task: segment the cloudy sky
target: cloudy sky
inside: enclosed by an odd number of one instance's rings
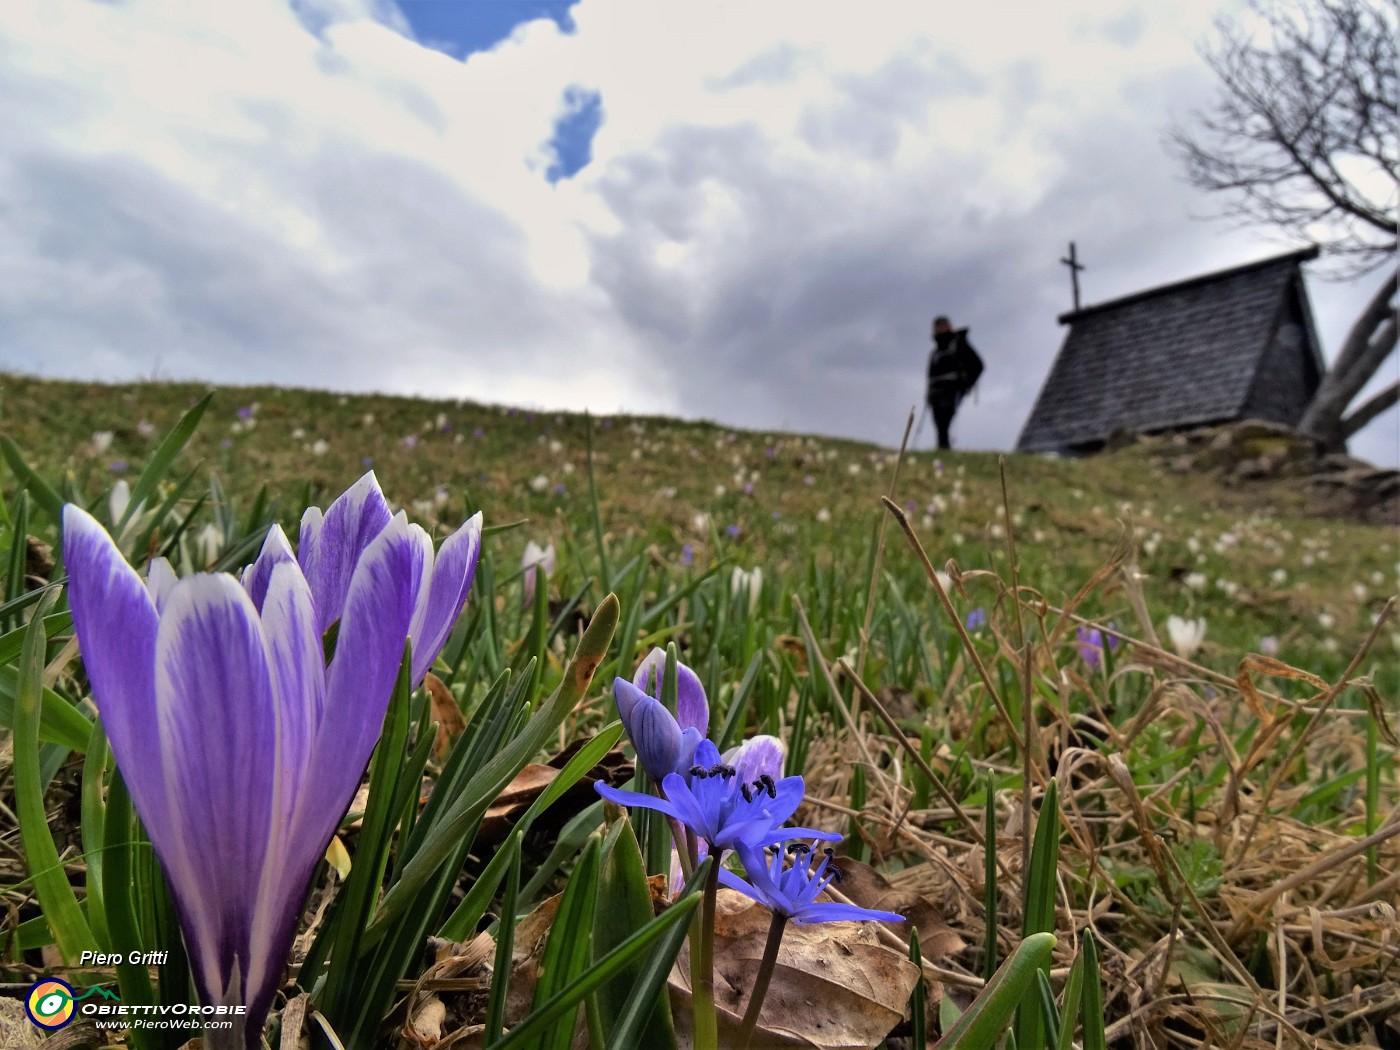
[[[1059,346],[1070,285],[1058,258],[1077,241],[1086,303],[1287,250],[1291,244],[1213,217],[1219,204],[1190,189],[1161,145],[1168,125],[1209,103],[1214,82],[1196,51],[1229,1],[1067,0],[1054,4],[720,0],[204,0],[7,0],[0,28],[0,369],[97,379],[189,378],[457,396],[498,403],[668,414],[896,442],[908,408],[920,398],[930,316],[945,312],[970,330],[989,370],[954,430],[962,448],[1011,448]],[[1311,277],[1309,289],[1329,356],[1378,278],[1343,285]],[[1353,443],[1353,451],[1389,465],[1400,461],[1400,411],[1392,409]]]

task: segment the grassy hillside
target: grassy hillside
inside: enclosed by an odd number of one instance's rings
[[[596,418],[442,401],[263,388],[221,388],[150,502],[167,504],[132,542],[170,554],[182,571],[245,564],[269,520],[280,520],[293,538],[302,507],[325,504],[371,467],[391,500],[443,536],[479,509],[490,531],[449,688],[470,721],[496,673],[540,641],[522,597],[521,555],[527,541],[557,546],[542,690],[558,682],[580,625],[610,590],[621,599],[621,626],[591,692],[560,730],[559,748],[592,735],[612,716],[605,689],[653,645],[672,643],[701,676],[728,742],[759,730],[787,740],[789,772],[806,772],[809,798],[800,819],[848,834],[842,848],[933,909],[958,935],[941,940],[931,1017],[967,1001],[985,967],[988,924],[1000,957],[1027,931],[1022,901],[1029,835],[1050,783],[1058,784],[1061,834],[1051,922],[1060,940],[1051,982],[1058,995],[1087,927],[1099,934],[1109,1041],[1126,1045],[1272,1045],[1281,1037],[1331,1046],[1380,1041],[1400,1002],[1400,979],[1386,906],[1400,887],[1395,728],[1400,682],[1400,625],[1388,613],[1400,576],[1395,530],[1304,514],[1301,493],[1284,481],[1244,485],[1166,471],[1139,447],[1080,461],[966,452],[907,454],[820,436],[749,432],[647,416]],[[190,384],[96,385],[0,377],[0,431],[39,479],[108,520],[119,481],[135,485],[163,437],[209,390]],[[55,527],[40,498],[21,498],[14,450],[3,481],[7,550],[19,528],[56,547]],[[1205,621],[1198,649],[1172,637],[1170,617]],[[23,851],[6,865],[15,906],[25,903]],[[572,861],[537,842],[542,881]],[[997,847],[989,913],[982,828]],[[74,700],[86,694],[75,666],[54,670]],[[54,834],[81,865],[81,844],[60,820]],[[912,539],[880,502],[886,493],[905,512]],[[888,708],[902,733],[877,716],[870,693]]]

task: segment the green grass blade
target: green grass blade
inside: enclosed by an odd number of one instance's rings
[[[68,965],[76,963],[82,951],[99,949],[70,884],[48,828],[44,799],[45,789],[39,770],[39,732],[46,637],[41,607],[27,629],[20,662],[18,695],[14,713],[13,754],[14,795],[19,828],[35,893],[52,930],[57,947]]]
[[[1061,1017],[1055,1002],[1053,988],[1046,972],[1038,969],[1035,974],[1037,991],[1045,1034],[1045,1046],[1052,1049],[1058,1047],[1060,1041]]]
[[[1023,937],[1053,932],[1055,925],[1055,904],[1060,832],[1060,824],[1056,782],[1052,779],[1047,787],[1036,823],[1028,878],[1026,883]],[[1045,1044],[1046,1036],[1039,1004],[1032,998],[1017,1014],[1015,1034],[1018,1048],[1040,1048]]]
[[[672,927],[647,956],[638,973],[629,999],[617,1017],[609,1036],[608,1049],[613,1050],[641,1046],[650,1048],[653,1044],[641,1041],[643,1033],[655,1030],[647,1027],[654,1010],[667,1010],[665,1029],[670,1034],[667,1042],[655,1044],[658,1050],[665,1050],[674,1045],[674,1035],[669,1018],[669,1002],[665,992],[667,979],[689,931],[689,925],[683,923]],[[702,886],[712,860],[707,857],[699,866],[676,899],[682,902],[698,903]]]
[[[997,825],[995,801],[995,784],[993,775],[988,771],[984,779],[986,799],[984,814],[984,908],[986,919],[983,974],[984,980],[990,981],[997,968],[999,918],[997,847]]]
[[[628,966],[664,934],[678,924],[685,925],[700,902],[700,894],[692,893],[671,907],[615,949],[600,959],[584,973],[533,1011],[531,1015],[493,1046],[493,1050],[513,1050],[537,1047],[540,1035],[558,1019],[572,1012],[583,999]],[[623,1046],[614,1039],[613,1046]]]
[[[920,975],[911,994],[910,1003],[910,1025],[912,1046],[916,1048],[928,1047],[926,1010],[927,988],[922,973],[922,957],[917,928],[910,931],[910,960],[919,969]]]
[[[593,929],[593,949],[596,955],[604,955],[653,918],[652,897],[639,844],[630,820],[618,820],[608,835],[599,886],[599,901]],[[600,988],[595,998],[599,1027],[605,1032],[615,1032],[620,1018],[627,1010],[642,975],[643,965],[637,963]],[[628,1038],[630,1044],[661,1050],[676,1044],[666,997],[658,986],[653,992],[650,1011],[645,1011],[644,1026]]]
[[[1075,1022],[1080,1013],[1084,980],[1084,950],[1080,951],[1071,967],[1065,986],[1060,1010],[1061,1024],[1055,1050],[1073,1050],[1073,1037],[1076,1026]]]
[[[1023,1000],[1034,1002],[1031,994],[1039,971],[1048,966],[1056,941],[1052,933],[1038,933],[1024,939],[964,1013],[935,1046],[937,1050],[985,1050],[995,1045],[1012,1020]],[[1025,1050],[1029,1045],[1017,1041],[1018,1049]]]
[[[10,437],[0,434],[0,453],[8,464],[21,485],[49,516],[56,523],[60,521],[62,505],[65,501],[56,490],[36,474],[28,465],[18,447]]]
[[[495,962],[484,1031],[481,1042],[488,1047],[499,1038],[504,1023],[507,993],[512,977],[513,943],[515,929],[521,869],[521,846],[524,836],[519,830],[511,835],[498,857],[507,857],[506,889],[503,900],[501,920],[498,926]]]
[[[1095,936],[1091,930],[1085,929],[1082,951],[1084,961],[1082,995],[1083,1050],[1106,1050],[1106,1035],[1102,984]]]
[[[592,955],[592,933],[597,902],[600,865],[600,840],[597,834],[591,837],[567,883],[545,946],[532,1005],[538,1008],[589,969]],[[573,1038],[574,1014],[566,1014],[540,1036],[537,1046],[544,1050],[568,1050]]]
[[[421,848],[405,866],[400,880],[387,892],[371,924],[365,929],[362,944],[367,947],[378,941],[434,874],[441,863],[457,849],[465,832],[476,825],[487,808],[527,761],[551,738],[588,689],[594,673],[605,656],[618,620],[618,602],[611,594],[600,603],[556,691],[531,718],[524,728],[473,776],[442,821],[425,840]]]
[[[78,753],[84,753],[91,735],[92,723],[72,704],[62,696],[40,682],[37,734],[40,741],[56,744]],[[17,714],[17,701],[22,687],[22,676],[16,667],[0,667],[0,724],[14,727]]]
[[[202,416],[214,395],[211,391],[188,410],[155,449],[140,476],[132,487],[128,503],[119,521],[115,523],[113,534],[119,534],[130,519],[150,496],[192,436]]]

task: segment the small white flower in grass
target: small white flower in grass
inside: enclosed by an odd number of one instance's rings
[[[524,588],[523,605],[528,607],[533,604],[538,574],[542,572],[546,579],[553,574],[556,564],[556,552],[552,542],[542,548],[532,540],[527,542],[522,558]]]
[[[751,615],[756,610],[761,592],[763,581],[763,575],[760,567],[756,567],[751,570],[746,571],[736,566],[733,570],[731,576],[731,594],[735,596],[746,594]]]
[[[1287,570],[1281,568],[1276,568],[1271,574],[1271,579],[1274,584],[1280,586],[1286,583],[1288,576]]]
[[[1368,588],[1363,583],[1355,583],[1352,588],[1354,596],[1358,601],[1365,601],[1369,596]]]
[[[716,485],[714,489],[714,494],[715,498],[722,498],[726,493],[726,488],[722,485]]]
[[[852,462],[848,466],[848,472],[852,477],[860,474],[862,470],[861,464]]]
[[[206,523],[195,537],[195,561],[202,570],[213,565],[218,559],[223,549],[224,543],[224,535],[218,528],[211,523]]]
[[[1317,620],[1318,624],[1325,630],[1332,630],[1336,624],[1336,619],[1334,615],[1329,612],[1324,611],[1318,615]]]
[[[824,507],[819,509],[816,515],[816,521],[823,524],[830,523],[832,516],[828,508]]]
[[[706,512],[699,512],[694,515],[692,519],[692,526],[696,532],[702,535],[707,535],[711,527],[711,516]]]
[[[1329,652],[1337,652],[1340,646],[1335,638],[1330,636],[1323,640],[1322,644],[1325,651]]]
[[[1216,579],[1216,587],[1229,598],[1235,598],[1239,591],[1239,584],[1234,581],[1222,578]]]
[[[540,474],[534,477],[530,482],[531,489],[536,492],[544,492],[549,486],[549,480],[547,476]]]
[[[150,439],[156,433],[156,429],[153,423],[145,419],[141,419],[136,425],[136,430],[139,436],[145,439]]]
[[[120,520],[125,512],[130,501],[130,486],[124,478],[115,483],[109,497],[109,507],[110,519],[114,524]]]
[[[1271,635],[1262,637],[1259,644],[1259,651],[1262,655],[1275,658],[1280,650],[1280,645],[1279,640],[1274,636]]]
[[[294,440],[302,440],[305,436],[305,430],[301,427],[295,427],[291,433],[291,438]]]
[[[95,431],[91,437],[91,443],[96,454],[102,454],[108,451],[111,446],[114,435],[112,431]]]
[[[330,446],[328,442],[324,439],[316,439],[309,448],[312,454],[318,456],[322,456],[329,450]]]
[[[1192,657],[1199,649],[1204,639],[1207,625],[1204,618],[1189,620],[1173,615],[1167,619],[1167,632],[1172,646],[1178,655],[1185,659]]]
[[[946,573],[940,570],[936,570],[935,575],[939,584],[945,593],[952,591],[953,585],[952,578]]]
[[[1203,573],[1197,572],[1192,572],[1187,575],[1183,581],[1187,587],[1193,590],[1202,590],[1205,586],[1207,582],[1207,578]]]

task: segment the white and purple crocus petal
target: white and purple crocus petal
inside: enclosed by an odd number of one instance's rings
[[[322,633],[342,616],[353,573],[361,555],[388,524],[393,516],[374,474],[371,470],[335,500],[325,512],[313,507],[306,510],[301,522],[298,550],[298,560],[316,599],[318,630]]]
[[[682,730],[694,727],[701,739],[708,731],[709,709],[706,694],[698,676],[689,666],[677,661],[677,698],[676,721]],[[644,693],[661,700],[666,660],[666,651],[656,646],[639,665],[634,675],[633,684]]]
[[[466,602],[479,559],[483,517],[479,511],[442,543],[431,562],[431,576],[425,593],[419,593],[410,632],[413,642],[413,685],[420,683],[446,644]]]
[[[64,549],[75,629],[113,753],[171,885],[200,995],[207,1004],[245,1004],[244,1032],[208,1032],[206,1046],[255,1048],[293,938],[306,886],[355,790],[382,725],[430,553],[400,517],[384,527],[362,553],[347,587],[336,657],[326,670],[313,588],[274,538],[264,568],[248,574],[242,587],[228,575],[199,574],[179,581],[158,561],[142,582],[98,523],[71,505],[64,510]]]

